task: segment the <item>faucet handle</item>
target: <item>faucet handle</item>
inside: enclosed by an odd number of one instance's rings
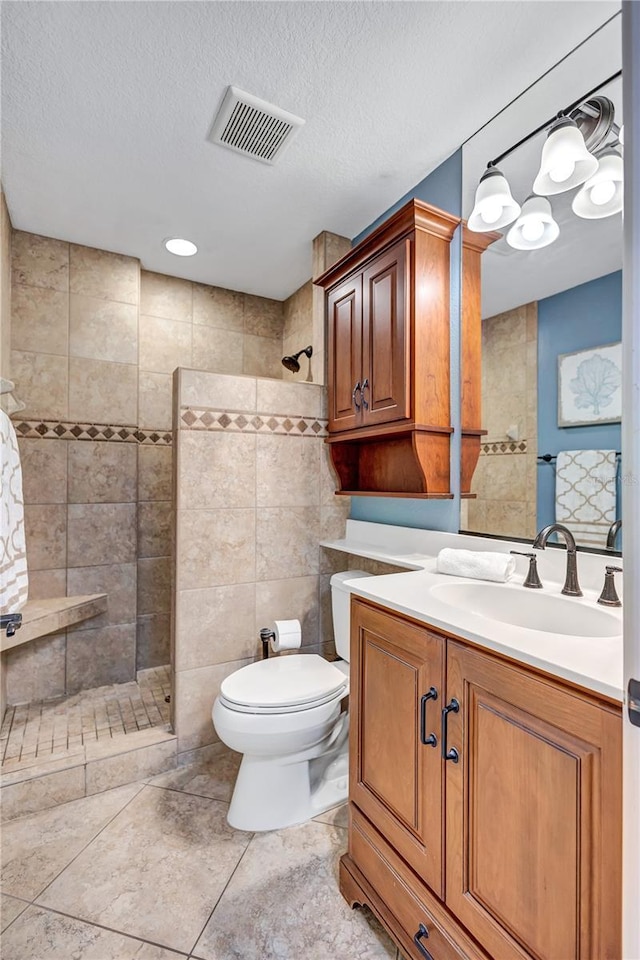
[[[537,571],[537,554],[534,552],[527,552],[512,550],[509,553],[522,556],[529,558],[530,563],[528,573],[523,585],[525,587],[538,589],[543,587]]]
[[[615,585],[614,574],[623,571],[621,567],[607,565],[605,568],[605,582],[600,596],[597,602],[602,605],[618,607],[622,605],[617,593]]]

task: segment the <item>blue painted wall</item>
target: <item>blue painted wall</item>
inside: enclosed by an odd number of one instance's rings
[[[557,424],[558,391],[557,360],[558,355],[615,342],[621,340],[622,308],[622,272],[618,271],[538,301],[538,454],[556,454],[562,450],[591,449],[621,449],[621,424],[602,424],[583,427],[560,428]],[[539,528],[555,520],[555,472],[553,464],[539,462],[537,473],[537,520]],[[620,490],[618,486],[618,511],[620,506]]]
[[[451,421],[454,431],[451,440],[451,488],[455,498],[443,501],[417,500],[399,498],[351,497],[351,519],[454,532],[459,530],[460,504],[459,464],[460,460],[460,323],[461,297],[461,232],[458,228],[451,244],[450,313],[451,344]],[[457,216],[461,216],[462,188],[462,150],[460,149],[381,215],[352,241],[357,244],[405,203],[414,198],[430,203]]]

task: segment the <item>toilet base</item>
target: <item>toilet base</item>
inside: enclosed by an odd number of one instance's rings
[[[348,795],[348,721],[345,713],[345,720],[326,742],[302,754],[275,759],[243,755],[227,817],[228,822],[233,828],[250,832],[258,832],[279,829],[305,822],[346,800]]]

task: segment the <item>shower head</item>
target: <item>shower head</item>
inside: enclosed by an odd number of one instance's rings
[[[291,356],[286,356],[282,358],[282,364],[289,370],[295,373],[300,371],[300,365],[298,359],[303,353],[310,359],[313,353],[313,347],[310,345]]]

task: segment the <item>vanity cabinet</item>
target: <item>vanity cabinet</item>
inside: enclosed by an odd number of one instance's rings
[[[352,656],[349,850],[341,862],[341,889],[348,901],[369,904],[409,958],[439,960],[460,957],[500,960],[613,960],[621,956],[621,709],[606,700],[353,597],[352,602]]]
[[[331,458],[339,480],[338,493],[450,498],[450,318],[449,313],[450,243],[460,218],[413,199],[315,281],[325,289],[328,352],[329,438]]]

